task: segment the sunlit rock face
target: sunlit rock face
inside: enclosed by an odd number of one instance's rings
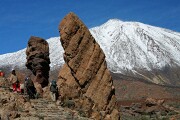
[[[65,63],[60,72],[58,78],[58,85],[62,101],[64,100],[70,99],[74,101],[76,109],[80,109],[84,112],[86,116],[91,117],[97,119],[119,119],[119,111],[115,108],[116,104],[115,90],[113,85],[113,81],[109,71],[107,67],[105,59],[105,55],[99,45],[95,40],[88,29],[78,17],[73,13],[69,13],[60,23],[59,28],[60,36],[60,40],[65,52],[64,53],[64,57]]]
[[[28,45],[26,51],[27,58],[26,56],[27,61],[26,63],[26,67],[32,71],[35,76],[35,81],[40,84],[42,88],[48,85],[49,72],[50,68],[49,63],[50,65],[49,52],[49,46],[47,41],[41,38],[33,36],[31,36],[28,42]]]

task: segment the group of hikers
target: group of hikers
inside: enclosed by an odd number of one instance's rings
[[[38,98],[38,94],[34,85],[33,81],[32,81],[30,76],[27,76],[24,81],[23,83],[20,83],[16,74],[16,71],[13,69],[11,72],[11,74],[9,78],[8,78],[11,85],[12,91],[16,93],[20,93],[28,96],[29,99],[33,99]],[[56,85],[56,80],[52,80],[50,83],[50,85],[51,99],[54,101],[56,101],[58,92],[57,83]]]

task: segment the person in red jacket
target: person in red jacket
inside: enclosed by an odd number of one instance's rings
[[[4,72],[3,74],[2,70],[0,70],[0,77],[4,77]]]
[[[12,85],[13,91],[16,92],[17,92],[18,82],[19,84],[18,78],[17,78],[15,70],[13,69],[10,76],[9,80]]]

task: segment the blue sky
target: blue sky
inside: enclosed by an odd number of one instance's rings
[[[180,32],[180,0],[0,0],[0,54],[8,53],[17,51],[22,49],[26,47],[29,39],[32,35],[40,37],[47,39],[53,37],[59,36],[58,29],[58,25],[65,15],[72,11],[79,16],[81,20],[85,23],[88,28],[101,25],[110,19],[116,18],[125,21],[136,21],[173,30],[179,32]]]

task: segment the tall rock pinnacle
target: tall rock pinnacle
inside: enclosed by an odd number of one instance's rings
[[[61,22],[59,26],[59,31],[61,36],[60,40],[65,52],[64,53],[64,57],[65,63],[60,72],[58,78],[58,82],[57,82],[62,99],[66,100],[69,99],[73,100],[75,103],[75,108],[79,110],[80,108],[84,112],[86,116],[97,119],[118,120],[119,118],[119,113],[116,108],[116,104],[115,89],[113,85],[113,81],[109,71],[106,64],[105,57],[104,53],[98,44],[93,37],[88,29],[78,17],[73,13],[69,13]]]
[[[28,42],[28,45],[26,51],[27,58],[26,56],[27,61],[26,63],[26,67],[31,70],[36,77],[35,76],[35,81],[39,83],[42,86],[40,87],[44,87],[48,85],[49,72],[50,68],[49,63],[50,65],[49,52],[49,46],[47,41],[41,38],[37,37],[31,36]]]

